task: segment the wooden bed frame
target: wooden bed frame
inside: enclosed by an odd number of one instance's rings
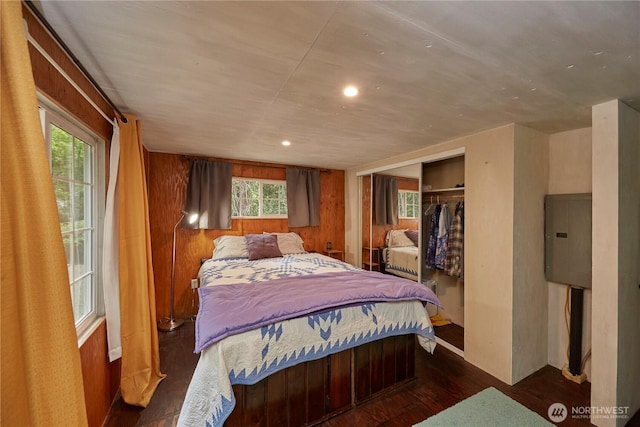
[[[343,351],[317,360],[305,362],[275,373],[253,385],[234,385],[233,389],[236,399],[236,407],[225,423],[225,426],[292,426],[313,425],[346,411],[357,405],[382,393],[387,392],[412,379],[415,374],[415,335],[411,334],[386,338]]]

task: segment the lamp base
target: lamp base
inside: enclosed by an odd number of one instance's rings
[[[158,324],[158,329],[159,331],[168,332],[172,331],[180,327],[184,324],[184,320],[180,319],[175,319],[168,318],[161,320]]]

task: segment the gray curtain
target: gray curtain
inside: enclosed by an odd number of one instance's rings
[[[398,183],[396,178],[383,175],[374,175],[374,201],[375,223],[377,225],[398,225]]]
[[[198,213],[200,218],[193,224],[189,224],[185,219],[182,223],[183,227],[188,228],[211,229],[231,229],[232,177],[232,164],[228,163],[207,161],[208,160],[193,160],[190,170],[186,196],[185,211],[189,213]]]
[[[288,224],[290,227],[319,226],[320,186],[320,172],[317,170],[290,168],[286,168]]]

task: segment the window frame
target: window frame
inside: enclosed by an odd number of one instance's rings
[[[420,192],[412,190],[404,190],[400,189],[398,192],[398,215],[400,219],[412,219],[412,220],[420,218]],[[415,194],[417,198],[417,203],[414,205],[415,207],[414,211],[417,215],[413,217],[409,216],[406,216],[407,210],[407,194]],[[405,216],[400,214],[404,212]]]
[[[236,216],[232,214],[232,219],[284,219],[288,218],[288,205],[287,208],[287,214],[264,214],[264,197],[263,188],[264,184],[273,184],[284,185],[286,195],[286,180],[264,179],[260,178],[234,177],[232,179],[232,189],[233,189],[233,181],[254,181],[259,183],[258,216]],[[232,191],[232,203],[235,196]],[[286,204],[286,197],[285,202]]]
[[[59,127],[93,148],[92,159],[92,175],[91,214],[93,218],[91,246],[92,270],[93,277],[92,286],[91,310],[75,324],[79,347],[83,344],[97,326],[104,316],[104,305],[102,267],[103,241],[106,191],[106,178],[105,171],[106,167],[105,142],[93,132],[76,119],[39,94],[38,93],[39,112],[43,134],[49,162],[50,174],[53,182],[51,151],[51,124]],[[71,299],[71,278],[69,278],[69,290]],[[70,181],[76,182],[75,177],[71,177]],[[81,278],[92,274],[84,273]],[[68,234],[63,232],[60,228],[61,235]],[[81,279],[73,281],[77,283]]]

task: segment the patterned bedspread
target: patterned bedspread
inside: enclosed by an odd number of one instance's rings
[[[431,353],[435,347],[435,335],[426,310],[420,301],[406,301],[368,303],[314,313],[298,318],[281,321],[225,338],[211,345],[203,350],[187,392],[178,422],[178,426],[221,426],[235,407],[235,399],[232,389],[233,384],[254,384],[272,373],[302,362],[321,358],[327,355],[389,336],[416,333],[421,346]],[[253,283],[282,277],[311,274],[318,272],[355,271],[359,269],[334,259],[317,254],[302,254],[256,261],[238,260],[214,260],[203,263],[200,274],[203,284],[209,286],[227,283]]]
[[[385,270],[389,273],[416,281],[418,280],[418,257],[419,249],[415,246],[408,246],[404,247],[383,248],[383,254],[385,265]]]
[[[199,275],[202,287],[222,284],[243,283],[254,283],[281,278],[323,273],[346,271],[356,271],[360,269],[351,265],[329,257],[315,253],[305,253],[301,254],[287,255],[281,258],[267,258],[253,261],[249,261],[245,258],[212,259],[204,262],[200,269]]]

